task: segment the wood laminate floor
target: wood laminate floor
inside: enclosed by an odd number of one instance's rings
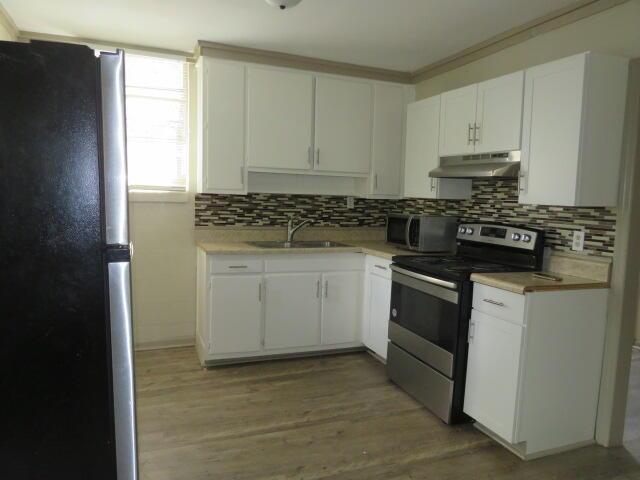
[[[206,370],[201,369],[192,348],[139,352],[136,358],[141,478],[145,480],[252,479],[339,479],[394,480],[425,479],[640,479],[640,364],[640,354],[634,359],[631,395],[637,395],[630,404],[626,447],[610,449],[595,446],[524,463],[469,425],[451,427],[444,424],[387,380],[383,365],[365,353],[271,362]]]

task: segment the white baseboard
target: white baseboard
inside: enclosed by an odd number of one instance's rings
[[[162,349],[182,347],[193,346],[195,345],[195,337],[186,337],[184,338],[172,339],[163,341],[138,343],[134,346],[136,351],[154,350]]]

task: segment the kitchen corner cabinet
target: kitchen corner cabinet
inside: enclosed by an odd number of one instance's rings
[[[371,174],[369,181],[369,196],[387,198],[399,198],[402,193],[402,177],[403,169],[405,116],[407,97],[412,94],[406,86],[384,83],[374,83],[373,125],[373,144]]]
[[[608,289],[534,292],[521,295],[475,283],[473,295],[473,307],[469,330],[469,344],[464,404],[464,411],[477,422],[477,427],[523,458],[533,458],[562,450],[593,443],[604,343]]]
[[[316,78],[315,101],[315,147],[314,158],[316,171],[358,174],[369,174],[371,162],[373,87],[370,82],[358,80],[319,76]]]
[[[620,167],[628,69],[628,59],[593,53],[584,53],[527,69],[525,75],[523,137],[519,199],[519,203],[566,206],[613,206],[617,204],[618,183]]]
[[[362,287],[363,257],[359,254],[298,254],[276,255],[208,255],[202,251],[198,251],[197,315],[196,344],[202,365],[237,362],[268,357],[304,354],[361,347]]]
[[[439,151],[440,157],[489,153],[519,150],[521,145],[523,88],[524,72],[520,71],[483,82],[443,93],[441,97]]]
[[[201,193],[247,194],[247,182],[245,166],[245,90],[246,68],[241,64],[217,60],[201,56],[196,64],[198,95],[197,122],[197,190]]]
[[[365,297],[363,317],[363,341],[366,347],[385,361],[387,357],[388,331],[391,296],[391,261],[378,257],[367,255],[365,262]]]
[[[442,97],[436,96],[411,103],[407,106],[406,121],[406,133],[404,175],[404,197],[442,199],[467,199],[471,197],[472,183],[471,179],[459,179],[433,178],[429,177],[429,172],[439,166],[440,103]]]

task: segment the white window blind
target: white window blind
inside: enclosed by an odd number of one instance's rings
[[[125,64],[127,140],[129,187],[133,189],[154,190],[185,190],[188,164],[187,103],[187,67],[185,61],[165,58],[127,54]]]

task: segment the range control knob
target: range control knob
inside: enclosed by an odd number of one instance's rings
[[[523,234],[522,237],[522,241],[526,243],[529,243],[531,240],[531,236],[527,234]]]
[[[466,232],[466,228],[464,226],[460,226],[462,227],[459,227],[458,231],[460,234],[464,234]]]
[[[515,241],[519,241],[521,237],[522,236],[518,233],[512,233],[511,238],[511,239]]]
[[[474,229],[470,227],[468,227],[466,228],[466,232],[468,235],[472,235],[474,233]]]

